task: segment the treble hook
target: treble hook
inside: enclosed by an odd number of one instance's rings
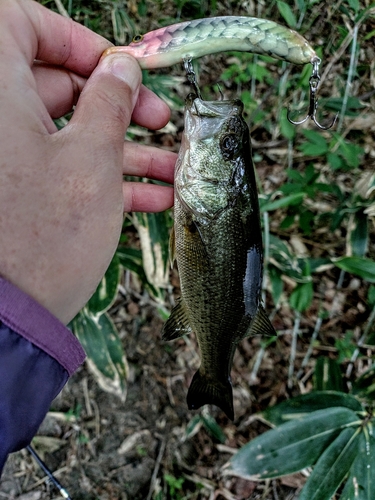
[[[299,121],[293,121],[290,117],[290,111],[288,108],[287,117],[288,121],[294,125],[299,125],[305,122],[310,118],[316,125],[319,128],[323,130],[327,130],[331,128],[335,123],[339,114],[337,113],[333,120],[331,124],[327,126],[322,126],[317,120],[316,116],[318,104],[318,100],[316,95],[320,80],[319,70],[319,66],[321,62],[320,58],[317,57],[312,60],[313,70],[312,74],[309,80],[310,94],[309,109],[306,117]]]
[[[198,98],[202,100],[202,98],[198,84],[196,79],[196,75],[193,69],[192,60],[191,58],[186,58],[188,59],[184,59],[184,67],[188,81],[193,87],[196,94]]]

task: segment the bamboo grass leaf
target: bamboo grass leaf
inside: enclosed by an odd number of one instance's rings
[[[342,500],[373,500],[375,497],[375,439],[372,433],[373,431],[371,422],[359,436],[359,445],[357,455],[351,467],[349,476],[340,498]]]
[[[375,283],[375,261],[367,258],[361,257],[351,257],[343,257],[331,260],[338,267],[344,271],[354,274],[366,280],[371,283]]]
[[[340,433],[343,428],[353,423],[360,422],[355,412],[347,408],[332,407],[327,409],[319,410],[286,423],[259,436],[241,448],[232,458],[226,474],[238,476],[248,479],[255,480],[278,477],[296,472],[314,464],[327,447]]]
[[[283,1],[279,0],[277,0],[277,6],[281,15],[289,26],[290,27],[294,29],[297,27],[297,21],[296,17],[291,8],[288,4]]]
[[[269,422],[274,425],[280,425],[293,419],[300,418],[315,411],[333,407],[342,407],[349,408],[355,412],[362,413],[364,409],[359,401],[351,395],[342,392],[330,391],[314,391],[309,393],[300,395],[291,399],[286,400],[279,404],[268,408],[261,415]]]
[[[99,284],[94,294],[89,301],[87,305],[88,308],[92,314],[98,314],[107,311],[115,301],[117,296],[117,290],[120,278],[120,262],[117,255],[115,254],[103,278]]]
[[[106,391],[116,395],[125,402],[127,387],[128,368],[125,354],[115,326],[108,315],[106,313],[94,316],[85,307],[76,317],[72,322],[72,329],[81,343],[87,355],[87,365],[94,375],[101,388]]]
[[[276,209],[286,207],[292,205],[299,205],[302,201],[305,196],[305,193],[296,193],[291,195],[283,197],[273,201],[266,202],[263,204],[261,204],[261,212],[276,210]]]
[[[362,398],[369,399],[367,400],[373,401],[375,397],[375,364],[374,364],[357,379],[353,382],[352,389],[352,393]]]
[[[360,427],[350,427],[343,430],[339,435],[327,448],[323,453],[317,462],[312,472],[299,497],[299,500],[328,500],[333,496],[343,481],[358,453],[360,432]]]
[[[317,360],[315,368],[314,379],[314,389],[321,391],[337,391],[339,392],[344,390],[342,376],[339,363],[336,360],[326,356],[320,356]]]
[[[359,210],[352,214],[351,214],[348,225],[347,244],[348,254],[352,256],[364,257],[367,251],[368,245],[368,219],[367,215],[363,210]]]
[[[161,212],[159,213],[135,213],[133,219],[137,229],[140,238],[141,244],[144,269],[148,280],[156,289],[161,288],[168,288],[169,282],[169,272],[170,268],[169,253],[169,232],[168,227],[170,220],[168,212]]]

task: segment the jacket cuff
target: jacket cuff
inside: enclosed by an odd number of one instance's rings
[[[46,309],[28,295],[6,280],[0,277],[0,320],[15,332],[48,354],[64,367],[70,376],[74,373],[83,362],[85,358],[85,353],[82,347],[76,338],[69,329]]]

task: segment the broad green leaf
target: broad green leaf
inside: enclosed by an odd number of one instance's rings
[[[108,314],[102,314],[97,317],[97,323],[104,337],[110,357],[116,369],[119,376],[119,380],[122,394],[126,392],[126,383],[128,376],[128,367],[125,354],[120,337],[119,336],[115,325]]]
[[[302,151],[304,155],[309,156],[318,156],[326,154],[328,151],[328,143],[326,139],[318,132],[314,130],[309,130],[307,129],[302,131],[306,138],[307,138],[308,142],[304,143],[297,148]]]
[[[314,389],[318,391],[343,391],[343,384],[341,371],[340,366],[335,359],[325,356],[319,356],[316,362],[314,377]]]
[[[287,118],[287,111],[283,110],[280,115],[280,131],[283,136],[289,140],[293,139],[295,137],[296,133],[296,127],[291,124]]]
[[[348,479],[340,497],[340,500],[375,500],[375,438],[373,435],[372,423],[369,423],[363,430],[359,437],[359,446],[357,455],[351,467]]]
[[[124,401],[126,397],[126,381],[128,372],[126,360],[116,328],[107,314],[92,316],[88,310],[84,308],[76,317],[72,322],[72,328],[82,345],[87,355],[87,363],[89,368],[93,373],[98,383],[103,390],[115,394]]]
[[[261,210],[262,212],[275,210],[281,208],[286,207],[292,205],[296,205],[301,203],[306,193],[296,193],[291,195],[280,198],[279,199],[261,204]]]
[[[315,466],[299,497],[299,500],[329,500],[335,493],[343,481],[349,470],[358,452],[359,446],[360,426],[356,427],[350,427],[343,430],[339,435],[326,449],[322,454]]]
[[[353,394],[366,399],[374,401],[375,397],[375,363],[365,372],[357,379],[353,382],[352,389]]]
[[[141,242],[143,264],[148,281],[157,289],[162,288],[167,288],[169,285],[169,272],[170,268],[169,253],[169,232],[168,227],[170,220],[168,212],[150,213],[140,213],[136,212],[133,217]]]
[[[202,425],[202,421],[201,416],[200,414],[197,414],[189,421],[186,427],[185,433],[187,438],[191,438],[192,437],[198,432]]]
[[[314,391],[282,402],[282,403],[266,409],[262,414],[265,419],[274,425],[280,425],[293,419],[303,417],[307,414],[315,411],[333,407],[344,407],[352,410],[355,412],[363,412],[364,410],[360,402],[354,397],[348,394],[342,392],[330,391]]]
[[[143,285],[155,296],[158,294],[157,290],[149,282],[147,278],[143,267],[142,260],[142,252],[138,249],[119,247],[116,252],[116,256],[117,255],[121,264],[125,269],[130,271],[136,274],[140,279]]]
[[[328,162],[331,166],[333,170],[342,169],[344,164],[342,158],[336,153],[332,153],[330,151],[327,155],[327,160]]]
[[[294,255],[286,242],[270,234],[269,237],[269,245],[270,263],[278,269],[284,274],[292,278],[297,282],[307,282],[312,279],[308,276],[304,276],[304,272],[305,260],[301,261]]]
[[[232,457],[227,474],[234,475],[253,480],[258,480],[278,477],[296,472],[314,464],[326,448],[340,433],[342,429],[355,422],[360,423],[355,412],[346,408],[334,407],[313,412],[301,418],[294,419],[259,436],[243,447]]]
[[[332,111],[333,113],[342,112],[343,105],[344,101],[344,97],[331,97],[320,99],[319,104],[323,108],[327,111]],[[365,106],[358,97],[350,97],[346,100],[345,115],[354,117],[359,115],[360,110],[364,109]]]
[[[366,280],[371,283],[375,283],[375,261],[367,258],[359,257],[343,257],[336,259],[332,259],[332,261],[336,266],[345,271],[356,275]]]
[[[201,418],[203,425],[206,429],[209,434],[215,439],[221,443],[224,443],[226,440],[226,436],[220,426],[212,415],[204,408],[202,411]]]
[[[297,24],[297,21],[294,13],[289,5],[283,1],[279,0],[277,0],[277,6],[281,15],[284,19],[288,25],[288,26],[292,28],[296,28]]]
[[[345,141],[340,141],[340,145],[338,149],[339,154],[343,157],[349,167],[356,168],[359,166],[362,160],[362,156],[364,152],[363,148],[357,144],[355,144]]]
[[[367,299],[370,306],[374,306],[375,304],[375,287],[374,285],[370,285],[368,290]]]
[[[275,306],[276,305],[278,304],[283,290],[284,284],[282,279],[280,270],[273,266],[269,266],[268,269],[268,273],[272,288],[272,295]]]
[[[295,289],[291,293],[289,301],[292,308],[300,312],[302,312],[309,308],[311,304],[313,296],[313,285],[311,280],[310,282],[298,284]]]
[[[368,234],[369,230],[368,225],[368,218],[362,209],[350,215],[348,226],[347,239],[347,254],[353,256],[364,257],[367,251],[368,241]]]
[[[120,263],[117,255],[115,254],[103,278],[99,284],[94,294],[89,301],[87,305],[88,308],[92,314],[97,314],[105,311],[109,309],[116,299],[117,295],[117,290],[120,278]]]

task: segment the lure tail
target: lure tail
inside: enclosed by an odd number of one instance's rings
[[[219,407],[225,412],[229,419],[233,420],[234,417],[232,386],[229,378],[227,382],[225,382],[209,379],[203,375],[202,376],[198,369],[194,376],[188,391],[187,398],[187,402],[189,409],[197,409],[206,404],[213,404]]]

